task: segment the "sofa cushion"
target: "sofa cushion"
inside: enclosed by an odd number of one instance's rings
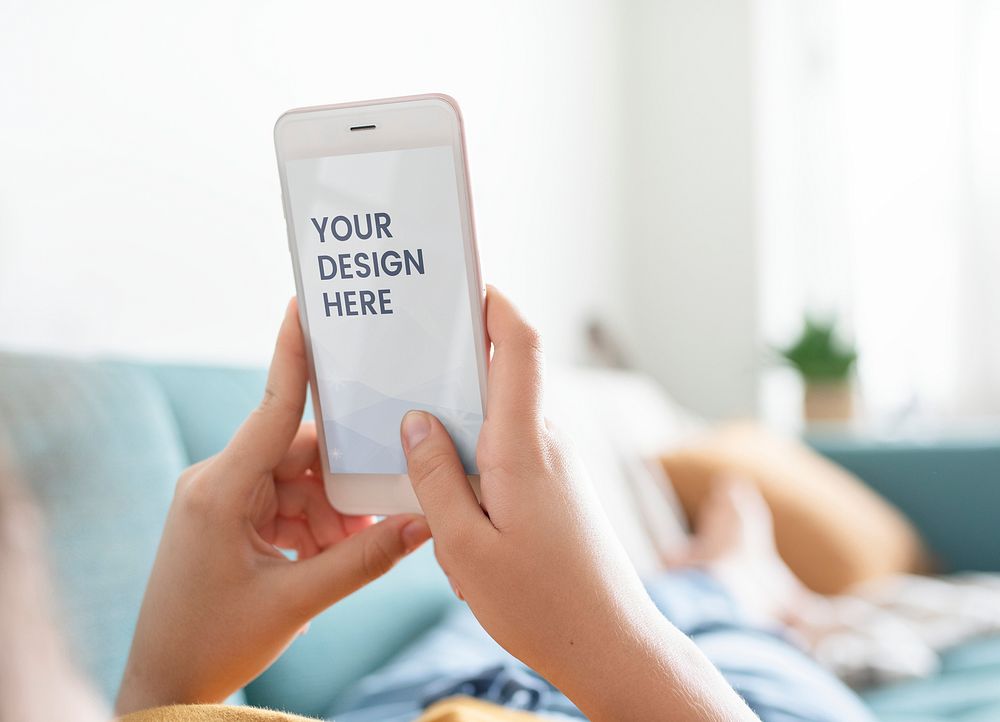
[[[141,600],[177,475],[186,464],[171,412],[155,382],[143,371],[104,364],[0,354],[0,425],[11,446],[15,469],[33,492],[46,517],[49,551],[56,580],[57,608],[76,657],[108,699],[113,698],[121,678]]]

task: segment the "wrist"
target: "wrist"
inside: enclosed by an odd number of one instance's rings
[[[649,639],[654,631],[648,623],[632,618],[626,620],[604,617],[599,624],[591,625],[585,641],[571,641],[569,650],[558,656],[558,660],[547,676],[553,684],[566,694],[592,722],[608,720],[612,711],[617,710],[618,719],[622,719],[623,708],[619,706],[624,699],[648,695],[649,668],[658,666],[654,650],[650,650]]]

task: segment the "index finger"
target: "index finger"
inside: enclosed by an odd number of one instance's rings
[[[486,418],[488,422],[495,422],[502,428],[527,428],[534,431],[545,426],[542,408],[544,361],[540,336],[510,301],[494,287],[489,286],[487,291],[486,310],[487,331],[494,350],[489,369]]]

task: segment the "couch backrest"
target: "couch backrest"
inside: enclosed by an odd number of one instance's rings
[[[914,525],[935,557],[938,570],[944,572],[981,571],[1000,571],[1000,536],[997,532],[997,511],[1000,506],[1000,435],[994,428],[985,434],[968,432],[955,436],[885,439],[815,436],[809,441],[817,450],[863,479],[869,486],[899,508]]]

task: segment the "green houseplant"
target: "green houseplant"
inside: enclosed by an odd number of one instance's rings
[[[844,342],[837,337],[835,319],[826,320],[807,316],[802,330],[793,344],[777,350],[785,361],[799,372],[805,384],[804,413],[807,421],[847,421],[853,414],[854,398],[852,380],[852,372],[857,360],[857,352],[853,346]]]

